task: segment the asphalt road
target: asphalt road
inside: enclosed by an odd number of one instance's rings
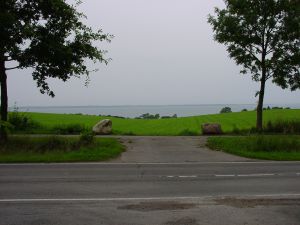
[[[119,158],[112,160],[112,162],[123,162],[127,163],[130,162],[132,163],[137,162],[141,163],[154,162],[177,163],[182,162],[207,162],[250,161],[254,160],[233,155],[218,151],[212,151],[206,147],[207,137],[203,136],[159,136],[120,136],[119,139],[126,145],[127,149]]]
[[[0,225],[9,225],[80,224],[133,225],[137,224],[160,225],[240,224],[289,224],[293,225],[300,224],[300,162],[265,162],[228,162],[166,163],[87,163],[67,164],[28,164],[0,165]]]

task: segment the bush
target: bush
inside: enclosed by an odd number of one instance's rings
[[[15,109],[13,112],[9,113],[8,120],[8,121],[12,126],[12,130],[19,131],[27,131],[35,128],[39,128],[40,126],[40,124],[38,122],[34,121],[28,116],[24,114],[20,113]]]
[[[52,131],[57,134],[79,134],[85,131],[86,129],[84,125],[78,124],[63,124],[61,125],[57,125],[52,128]]]
[[[244,129],[238,128],[234,123],[233,128],[231,131],[225,133],[228,133],[226,134],[241,135],[246,135],[257,134],[258,132],[256,128],[254,127],[253,127],[249,129],[245,128]]]
[[[253,137],[254,140],[251,145],[248,146],[248,150],[253,151],[261,151],[270,152],[283,151],[288,152],[299,151],[300,147],[300,142],[297,138],[288,136],[284,137],[262,136],[264,135],[261,136]]]
[[[80,136],[80,143],[85,144],[90,144],[94,143],[95,135],[92,131],[87,131],[83,132]]]
[[[190,129],[185,129],[183,130],[177,135],[182,136],[195,136],[199,135],[197,132],[189,130]]]
[[[126,149],[117,139],[107,138],[96,138],[93,144],[85,144],[80,141],[78,137],[73,137],[45,136],[41,137],[9,136],[8,141],[0,145],[0,163],[21,162],[68,162],[97,161],[106,160],[117,156]]]
[[[253,158],[273,160],[300,160],[300,140],[298,136],[288,135],[256,135],[258,136],[235,137],[213,137],[208,139],[207,146],[213,149],[220,150],[233,154],[239,155],[244,157]]]
[[[174,118],[178,118],[177,115],[178,114],[174,114],[171,116],[161,116],[161,119],[167,119]],[[158,115],[159,115],[159,114],[158,113]]]
[[[268,121],[266,125],[263,127],[263,131],[266,132],[272,133],[276,133],[291,134],[300,133],[300,121],[298,120],[285,121],[283,120],[279,120],[275,121]]]
[[[231,132],[231,133],[236,134],[242,134],[245,132],[240,129],[234,124],[233,128]]]
[[[278,120],[276,121],[269,121],[265,124],[264,124],[262,132],[265,133],[270,133],[277,134],[275,133],[282,134],[300,134],[300,120],[292,120],[286,121],[282,120]],[[256,127],[252,127],[249,131],[249,133],[262,133],[257,131]]]
[[[283,109],[283,107],[282,107],[274,106],[276,107],[272,107],[272,109]]]
[[[147,113],[140,115],[141,116],[134,118],[137,119],[159,119],[160,117],[160,115],[158,114],[153,115],[148,113]]]
[[[65,149],[67,145],[67,141],[59,137],[51,136],[52,137],[45,138],[44,141],[37,144],[38,148],[37,146],[38,152],[40,152],[51,151],[59,149],[60,150],[67,150]]]
[[[231,113],[232,111],[230,107],[225,107],[221,109],[220,112],[221,113]]]

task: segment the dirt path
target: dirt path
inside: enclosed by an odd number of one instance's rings
[[[235,161],[250,161],[252,160],[240,157],[217,151],[213,151],[209,149],[205,146],[208,137],[168,137],[156,136],[150,137],[134,136],[130,137],[126,136],[127,137],[120,137],[120,139],[127,147],[127,151],[123,153],[120,157],[111,161],[112,162],[127,162],[129,163],[134,162],[145,163],[149,162],[160,163],[171,163],[194,162],[222,162],[226,161],[230,162]]]

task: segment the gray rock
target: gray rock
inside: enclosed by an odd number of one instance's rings
[[[96,134],[102,134],[104,135],[111,134],[112,130],[112,121],[108,119],[105,119],[99,122],[93,127],[92,131]]]
[[[217,135],[222,134],[222,132],[221,125],[219,124],[205,123],[207,124],[202,124],[202,134],[207,135]]]

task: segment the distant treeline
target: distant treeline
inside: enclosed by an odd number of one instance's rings
[[[276,106],[274,107],[266,106],[268,107],[264,107],[263,110],[271,110],[286,109],[292,109],[289,107],[280,107]],[[232,111],[233,110],[229,107],[227,106],[223,108],[220,111],[220,113],[231,113]],[[241,112],[245,112],[249,111],[245,108],[241,110]],[[253,111],[256,111],[256,108],[254,108]]]
[[[134,118],[137,119],[164,119],[173,118],[177,118],[177,114],[175,114],[172,116],[160,116],[160,114],[157,114],[153,115],[148,113],[144,113],[146,114],[143,114],[137,117]]]
[[[134,118],[137,119],[164,119],[173,118],[177,118],[177,114],[173,114],[172,116],[160,116],[160,114],[154,114],[147,113],[143,114],[137,117]],[[110,117],[124,119],[131,119],[128,117],[117,116],[107,115],[103,115],[99,114],[99,116],[104,117]]]

